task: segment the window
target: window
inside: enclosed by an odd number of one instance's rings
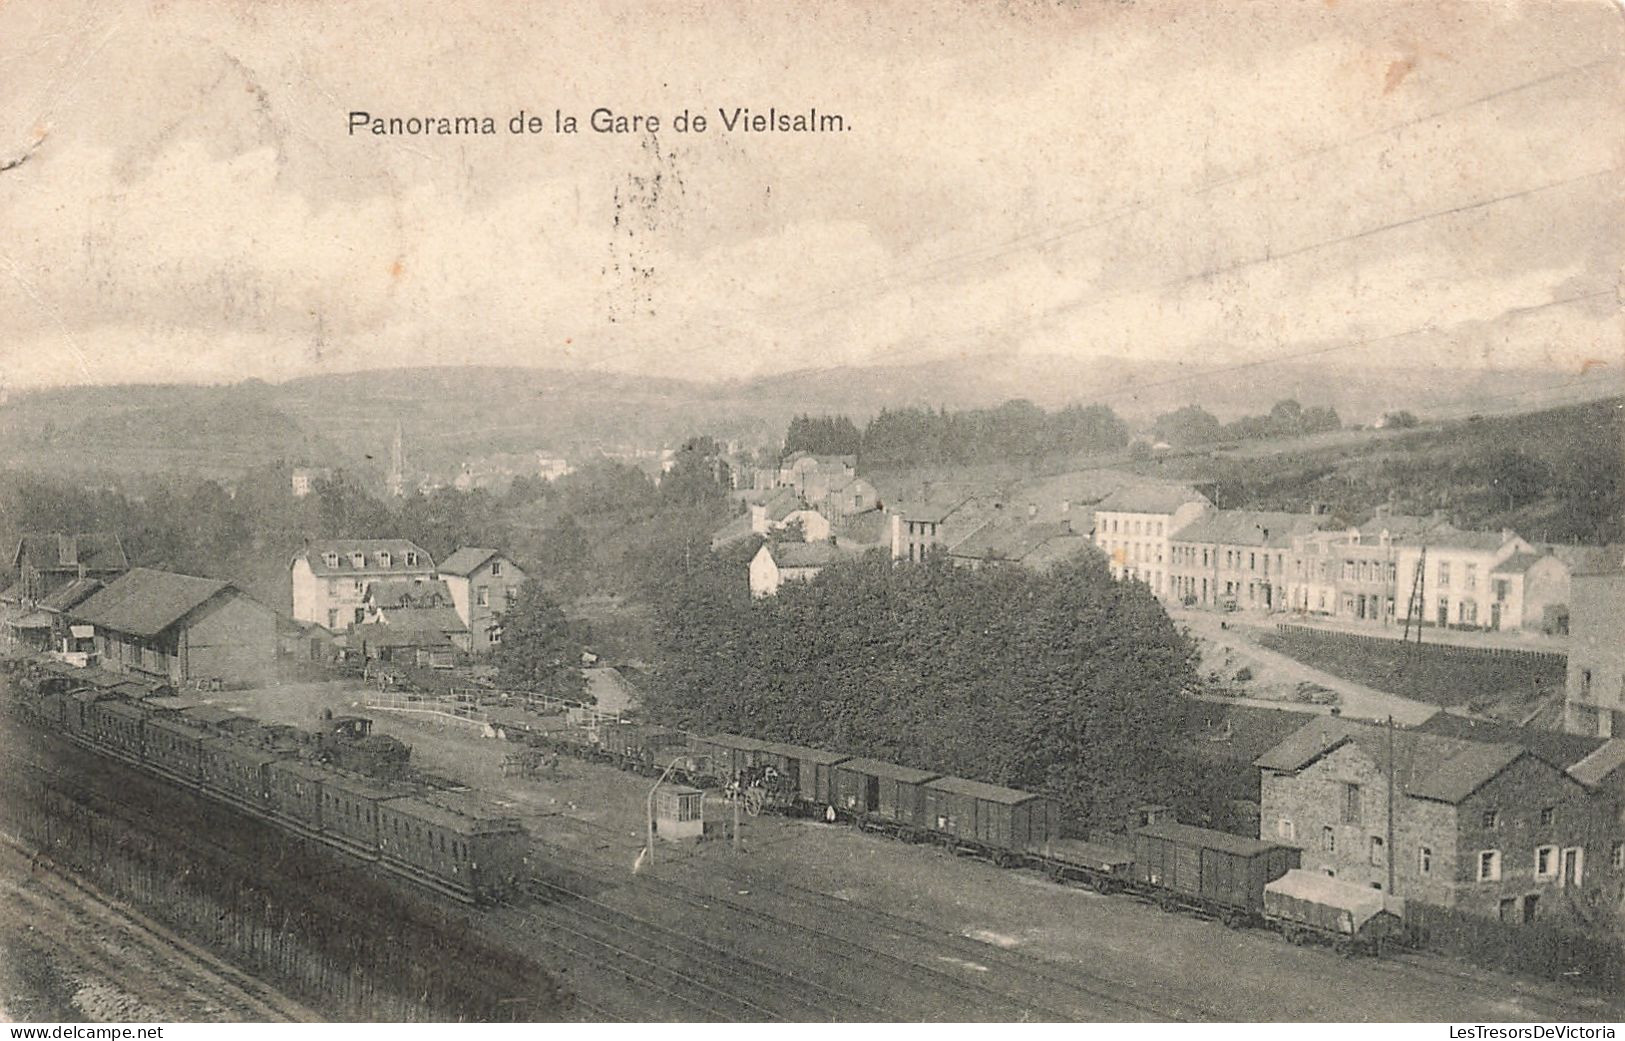
[[[327,613],[327,628],[332,629],[336,629],[338,624],[338,613],[337,609],[329,609]]]
[[[489,589],[486,587],[481,587],[476,590],[476,602],[478,606],[489,606]]]
[[[1589,697],[1591,692],[1592,680],[1592,671],[1588,668],[1581,670],[1580,677],[1580,693],[1582,697]]]
[[[1540,812],[1540,823],[1544,826],[1549,826],[1553,824],[1555,820],[1555,807],[1545,807]]]
[[[1432,851],[1430,847],[1424,846],[1420,846],[1418,852],[1418,874],[1422,876],[1429,875],[1431,871]]]
[[[364,552],[357,551],[351,553],[350,558],[352,566],[359,569],[365,567],[366,556]]]
[[[1535,851],[1535,875],[1537,879],[1550,879],[1555,877],[1557,872],[1557,851],[1555,846],[1540,846]]]
[[[330,551],[324,554],[324,564],[329,568],[337,568],[339,564],[339,553]]]
[[[419,556],[416,552],[408,551],[405,555],[405,564],[409,567],[416,567],[419,563]]]
[[[504,595],[505,605],[511,609],[517,601],[517,590],[511,587],[505,590]]]
[[[1369,843],[1369,861],[1371,865],[1380,867],[1386,865],[1386,853],[1384,840],[1377,836],[1371,836]]]
[[[1614,842],[1611,854],[1612,864],[1615,870],[1625,870],[1625,842]]]
[[[1498,811],[1494,809],[1484,810],[1482,817],[1482,826],[1487,829],[1493,829],[1498,827],[1499,820]]]
[[[1477,565],[1469,563],[1465,565],[1465,585],[1468,590],[1476,590],[1477,586]]]
[[[1336,850],[1335,832],[1333,828],[1329,826],[1324,826],[1322,830],[1322,847],[1324,852],[1328,854],[1334,854]]]
[[[1477,862],[1477,881],[1499,881],[1501,877],[1501,855],[1499,850],[1485,850],[1479,852]]]
[[[1361,794],[1359,785],[1352,783],[1343,783],[1343,807],[1342,818],[1344,824],[1359,824],[1361,820]]]
[[[494,577],[500,577],[503,572],[502,562],[499,560],[493,560],[491,564],[491,575]]]
[[[1295,827],[1293,821],[1286,819],[1279,819],[1277,822],[1277,836],[1290,841],[1295,840]]]
[[[1450,582],[1450,566],[1448,562],[1441,562],[1438,566],[1438,587],[1442,589],[1449,588]]]

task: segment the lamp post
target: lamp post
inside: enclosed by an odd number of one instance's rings
[[[646,806],[647,810],[647,853],[648,861],[652,864],[655,858],[654,797],[657,790],[666,780],[684,757],[677,757],[667,766],[648,793]]]

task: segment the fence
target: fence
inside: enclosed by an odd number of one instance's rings
[[[1625,950],[1619,941],[1570,931],[1548,922],[1510,923],[1453,909],[1411,901],[1407,906],[1407,924],[1422,947],[1460,957],[1482,966],[1518,974],[1571,982],[1612,993],[1625,989]]]
[[[592,727],[621,721],[621,714],[607,711],[569,699],[530,691],[504,690],[481,688],[454,688],[452,696],[471,699],[480,705],[513,707],[543,715],[562,714],[571,725]]]
[[[366,708],[394,712],[432,716],[477,727],[484,727],[490,725],[490,716],[477,699],[461,692],[444,695],[409,692],[392,689],[369,691],[364,695],[362,704]]]

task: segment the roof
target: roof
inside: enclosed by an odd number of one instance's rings
[[[1520,551],[1513,554],[1492,568],[1492,573],[1499,574],[1520,574],[1526,572],[1538,562],[1548,559],[1557,560],[1555,556],[1547,554]]]
[[[1493,720],[1477,720],[1442,711],[1415,728],[1416,732],[1481,742],[1514,744],[1527,750],[1554,766],[1566,769],[1581,761],[1605,744],[1607,739],[1525,726],[1521,727]]]
[[[1451,529],[1429,532],[1417,540],[1430,547],[1483,551],[1487,552],[1497,550],[1518,537],[1511,532],[1463,531]]]
[[[837,541],[861,545],[882,545],[888,543],[890,538],[889,517],[882,509],[874,508],[851,515],[835,524],[833,528]]]
[[[240,760],[248,761],[261,765],[280,761],[281,757],[265,749],[230,738],[222,737],[205,737],[202,742],[202,746],[213,751],[224,753]]]
[[[1455,530],[1444,518],[1442,514],[1427,516],[1387,513],[1374,516],[1357,528],[1362,538],[1379,536],[1385,530],[1392,539],[1411,540],[1429,532],[1446,532]]]
[[[765,743],[762,749],[767,752],[821,765],[833,765],[851,758],[846,754],[786,743]]]
[[[1052,542],[1072,540],[1077,544],[1066,548],[1061,551],[1081,549],[1090,544],[1088,540],[1072,531],[1066,522],[1033,522],[1021,521],[1006,524],[990,521],[949,547],[949,555],[965,559],[1020,562],[1032,556]]]
[[[758,739],[739,735],[725,734],[705,735],[697,740],[721,747],[750,751],[757,751],[764,750],[770,747],[769,743]]]
[[[1390,911],[1396,899],[1378,890],[1313,871],[1293,868],[1280,878],[1268,883],[1265,888],[1265,899],[1268,904],[1270,894],[1277,894],[1301,901],[1351,912],[1353,930],[1358,931],[1367,921],[1386,910],[1396,914],[1402,912],[1402,906]]]
[[[1429,731],[1426,724],[1416,729],[1401,729],[1362,723],[1344,718],[1327,716],[1315,718],[1254,761],[1262,769],[1295,773],[1338,748],[1352,743],[1383,772],[1392,772],[1400,792],[1411,797],[1454,804],[1460,803],[1530,750],[1507,740],[1473,740]],[[1534,756],[1561,772],[1563,768],[1538,755]]]
[[[335,775],[331,770],[299,759],[280,759],[271,768],[278,771],[288,773],[308,780],[325,783],[331,780]]]
[[[72,610],[70,616],[111,631],[143,637],[152,637],[169,629],[218,595],[229,592],[247,598],[234,585],[224,581],[144,568],[134,568],[120,576]]]
[[[1211,504],[1207,498],[1189,486],[1173,484],[1143,483],[1121,488],[1107,495],[1097,506],[1097,512],[1113,512],[1170,514],[1188,503]]]
[[[753,518],[749,510],[734,517],[713,531],[711,538],[713,547],[717,547],[729,543],[749,538],[754,533]]]
[[[1625,765],[1625,739],[1608,739],[1586,757],[1568,767],[1566,772],[1576,780],[1589,787],[1595,787]]]
[[[765,499],[759,504],[765,509],[767,518],[775,522],[783,520],[791,514],[803,508],[800,496],[793,488],[780,488]]]
[[[937,498],[897,504],[892,511],[909,520],[940,523],[973,500],[976,496],[966,494],[943,498]]]
[[[104,587],[104,583],[97,579],[87,577],[75,580],[39,602],[39,607],[47,611],[62,612],[72,609]]]
[[[405,796],[389,801],[389,809],[397,814],[418,819],[429,825],[464,834],[472,834],[489,830],[494,826],[504,828],[510,827],[514,823],[508,818],[493,818],[477,816],[411,796]]]
[[[1171,542],[1283,547],[1290,545],[1292,536],[1316,530],[1318,518],[1311,515],[1276,511],[1222,510],[1208,513],[1179,529],[1170,536]]]
[[[295,556],[295,560],[304,559],[316,575],[371,574],[430,572],[434,570],[434,562],[428,553],[411,541],[402,539],[360,539],[356,540],[323,540],[309,543]],[[338,554],[337,567],[328,567],[325,557],[330,553]],[[418,564],[409,568],[405,562],[408,553],[417,554]],[[362,567],[355,567],[351,559],[354,553],[363,553]],[[390,553],[390,563],[387,567],[380,565],[379,558],[382,553]]]
[[[874,759],[855,757],[840,763],[837,769],[876,776],[910,784],[921,784],[941,776],[935,772],[921,770]]]
[[[825,541],[818,542],[787,542],[767,547],[776,565],[781,569],[789,568],[822,567],[850,556],[832,543]]]
[[[1280,847],[1279,844],[1179,823],[1163,822],[1142,827],[1136,831],[1136,835],[1157,838],[1185,845],[1195,845],[1241,856],[1252,857]]]
[[[1039,797],[1037,794],[1025,791],[973,780],[955,777],[941,777],[926,784],[927,788],[948,792],[980,800],[1010,805],[1016,805]]]
[[[177,717],[160,715],[155,715],[147,720],[147,728],[156,729],[178,734],[192,739],[201,740],[207,736],[206,731],[192,725]]]
[[[42,571],[61,570],[114,571],[126,569],[129,565],[120,537],[113,533],[94,532],[74,534],[54,533],[26,533],[20,539],[13,557],[13,568],[19,568],[25,564]]]
[[[1571,545],[1555,544],[1541,547],[1566,565],[1572,573],[1591,573],[1617,571],[1625,564],[1625,545],[1614,543],[1602,546],[1588,545]]]
[[[393,578],[368,583],[367,596],[376,606],[386,608],[452,606],[454,601],[448,585],[443,580],[431,580],[420,578]]]
[[[497,549],[477,547],[464,547],[456,550],[438,566],[438,571],[442,574],[469,576],[493,558],[503,556]]]

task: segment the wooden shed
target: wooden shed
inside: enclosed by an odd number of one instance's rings
[[[993,850],[1041,850],[1049,839],[1059,837],[1059,813],[1051,799],[1030,792],[956,777],[942,777],[924,784],[924,795],[927,826],[962,842]]]
[[[938,777],[937,773],[866,758],[851,758],[834,765],[836,809],[860,817],[873,817],[911,828],[925,827],[924,784]]]
[[[1179,823],[1159,823],[1138,830],[1135,834],[1137,880],[1177,895],[1196,905],[1252,915],[1262,915],[1264,887],[1300,864],[1301,853],[1299,849]]]

